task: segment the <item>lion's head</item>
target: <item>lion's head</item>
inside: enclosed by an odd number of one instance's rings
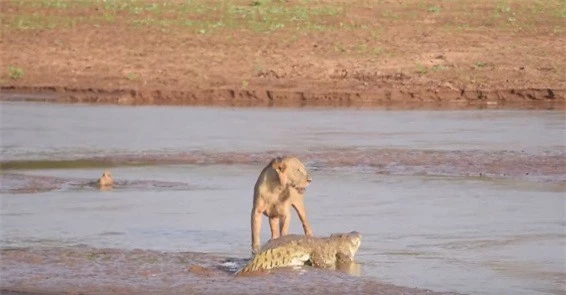
[[[110,186],[113,184],[112,176],[110,172],[110,171],[106,170],[108,171],[103,172],[102,176],[100,177],[98,181],[98,185],[103,187]]]
[[[298,158],[294,157],[279,157],[272,160],[272,166],[275,170],[279,176],[280,181],[281,185],[290,187],[292,189],[296,190],[300,194],[304,194],[305,190],[312,180],[312,179],[304,165]]]

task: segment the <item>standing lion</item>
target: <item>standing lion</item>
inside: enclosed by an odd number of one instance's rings
[[[302,162],[297,157],[279,157],[273,159],[262,171],[259,176],[254,187],[253,207],[251,213],[251,225],[252,253],[256,253],[260,247],[260,233],[262,214],[268,217],[271,231],[271,238],[274,239],[280,236],[288,234],[290,222],[290,210],[291,206],[295,208],[304,229],[305,235],[312,236],[312,231],[306,216],[303,199],[304,193],[312,179]]]

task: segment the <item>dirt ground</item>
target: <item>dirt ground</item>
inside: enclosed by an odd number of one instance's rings
[[[111,1],[17,0],[1,2],[0,81],[3,100],[21,99],[130,104],[180,104],[254,106],[386,106],[467,108],[471,106],[563,108],[566,97],[566,4],[560,0],[535,1],[531,0],[379,1],[301,1],[297,0],[229,1],[145,1],[137,0]]]

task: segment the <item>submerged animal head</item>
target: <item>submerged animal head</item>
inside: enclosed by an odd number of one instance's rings
[[[279,157],[272,160],[271,164],[279,176],[280,181],[281,185],[290,187],[297,191],[300,194],[304,194],[305,190],[312,180],[311,176],[302,162],[298,158],[294,157]]]
[[[357,231],[353,231],[349,233],[335,233],[330,235],[330,239],[338,243],[338,253],[337,255],[340,261],[352,261],[354,257],[360,246],[361,242],[362,235]]]
[[[99,186],[106,187],[106,186],[110,186],[114,183],[113,182],[112,176],[110,171],[106,170],[98,180],[97,182]]]

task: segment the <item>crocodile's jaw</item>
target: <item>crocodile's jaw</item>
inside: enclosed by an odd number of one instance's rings
[[[353,259],[359,248],[361,244],[361,239],[362,237],[360,233],[353,231],[348,234],[349,238],[349,243],[350,243],[349,247],[350,253],[350,259]]]
[[[289,266],[303,266],[307,260],[308,261],[310,259],[310,255],[308,253],[304,253],[300,255],[292,258],[289,264]]]
[[[357,237],[352,241],[350,248],[351,258],[353,259],[359,248],[361,244],[361,236]]]
[[[345,236],[347,240],[341,240],[344,245],[341,249],[337,254],[337,262],[340,263],[350,262],[354,261],[354,257],[358,250],[361,244],[361,233],[353,232]]]

